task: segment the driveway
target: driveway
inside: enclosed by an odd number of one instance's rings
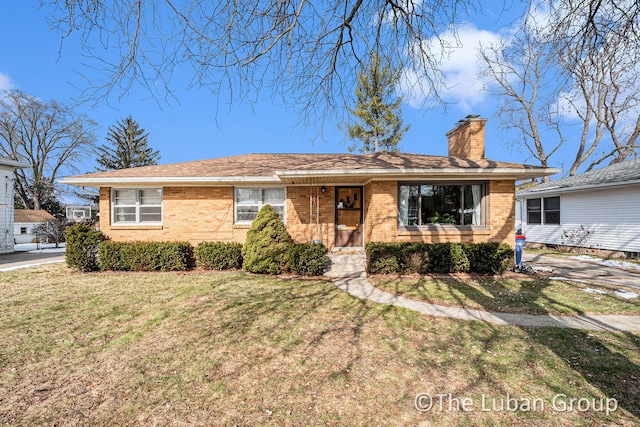
[[[622,286],[635,289],[640,291],[640,269],[630,268],[619,268],[600,264],[596,262],[590,262],[582,259],[578,259],[574,256],[551,255],[529,252],[525,248],[523,255],[523,260],[531,267],[545,276],[566,278],[572,280],[608,286]]]
[[[64,252],[30,251],[31,252],[16,252],[8,254],[0,254],[0,271],[5,271],[28,266],[56,262],[64,262],[65,258]]]

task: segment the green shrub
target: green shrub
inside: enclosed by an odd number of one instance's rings
[[[106,270],[123,271],[130,270],[129,266],[123,258],[122,252],[127,243],[121,242],[116,242],[108,240],[102,242],[99,249],[98,257],[100,269],[104,271]]]
[[[106,239],[100,231],[96,231],[91,225],[83,223],[79,223],[66,228],[65,233],[65,239],[67,243],[65,253],[67,265],[72,268],[76,268],[81,271],[85,272],[99,270],[99,265],[97,256],[100,243]]]
[[[367,265],[368,273],[375,274],[404,273],[405,268],[404,259],[406,254],[404,253],[402,243],[389,243],[371,242],[366,244],[365,249],[367,253]]]
[[[514,254],[513,249],[509,246],[503,243],[491,242],[486,243],[480,243],[463,245],[470,263],[470,271],[483,274],[502,274],[511,262]]]
[[[242,269],[242,245],[238,243],[228,242],[202,242],[195,248],[194,252],[197,266],[209,270],[217,270]]]
[[[411,273],[428,274],[433,272],[438,273],[472,272],[483,274],[500,274],[504,272],[513,258],[513,249],[506,244],[493,242],[465,244],[455,243],[441,243],[429,244],[423,243],[395,242],[391,243],[369,242],[365,247],[368,258],[368,274],[404,274]]]
[[[321,244],[297,243],[290,243],[287,257],[287,266],[289,271],[296,274],[308,276],[319,276],[323,274],[327,258],[327,248]]]
[[[396,242],[388,243],[373,242],[366,244],[365,248],[367,253],[368,261],[367,263],[368,273],[373,274],[394,274],[392,273],[405,274],[413,273],[426,274],[429,272],[429,258],[428,251],[429,245],[422,243],[404,243]]]
[[[404,274],[414,273],[423,274],[428,274],[430,270],[429,249],[430,245],[425,243],[405,243],[403,246],[403,254]]]
[[[265,205],[260,211],[252,223],[247,233],[245,244],[242,249],[243,269],[252,273],[271,274],[277,274],[281,273],[286,262],[288,248],[291,238],[283,222],[273,208],[269,205]]]
[[[188,242],[111,242],[100,249],[100,269],[105,270],[138,271],[177,271],[186,270],[192,266],[193,262],[193,249]]]
[[[429,257],[431,265],[431,270],[436,273],[453,273],[468,272],[470,268],[470,264],[461,244],[455,243],[436,243],[429,246]]]

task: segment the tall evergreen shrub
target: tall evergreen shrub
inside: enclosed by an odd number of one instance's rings
[[[269,205],[265,205],[260,211],[252,223],[247,233],[246,240],[242,250],[243,264],[243,269],[249,272],[265,274],[280,274],[286,266],[287,260],[288,245],[292,240],[284,224],[274,209]]]

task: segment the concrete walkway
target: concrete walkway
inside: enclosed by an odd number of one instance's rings
[[[570,328],[601,331],[621,331],[625,332],[640,331],[640,316],[608,315],[592,315],[570,316],[542,315],[514,314],[443,306],[417,301],[383,291],[373,286],[368,280],[362,264],[360,264],[361,274],[354,274],[353,267],[349,270],[349,277],[333,277],[332,281],[339,288],[358,298],[409,309],[432,316],[453,318],[457,319],[483,321],[500,325],[511,325],[527,327],[549,327]]]

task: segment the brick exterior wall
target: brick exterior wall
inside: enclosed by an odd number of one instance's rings
[[[188,241],[195,245],[203,241],[231,241],[244,242],[247,227],[242,228],[234,227],[233,222],[233,187],[163,187],[163,222],[162,226],[142,225],[111,225],[110,195],[111,189],[103,187],[100,191],[100,229],[113,240],[120,241]]]
[[[373,182],[367,185],[365,189],[366,200],[365,207],[365,243],[374,241],[379,242],[409,241],[430,243],[447,242],[461,242],[465,243],[495,241],[506,243],[513,247],[515,243],[515,182],[508,181],[490,181],[488,185],[488,192],[485,202],[487,228],[457,229],[453,227],[444,227],[434,230],[407,230],[398,227],[398,182]]]
[[[479,118],[467,118],[455,128],[447,133],[448,141],[448,148],[449,156],[454,157],[474,159],[483,159],[485,156],[485,132],[484,128],[487,119]]]
[[[334,204],[335,192],[335,187],[325,186],[325,193],[320,192],[320,187],[307,187],[303,186],[295,187],[287,187],[286,223],[288,231],[294,240],[298,242],[309,242],[319,239],[328,247],[333,248],[335,236],[334,230],[335,210]],[[310,192],[313,199],[313,203],[310,207]],[[319,199],[319,205],[315,202]]]
[[[110,238],[117,241],[189,241],[193,246],[203,241],[231,241],[244,243],[248,225],[233,225],[234,187],[164,187],[163,192],[163,224],[159,226],[111,226],[110,188],[104,187],[100,190],[100,229]],[[463,230],[442,227],[438,230],[404,230],[398,228],[398,185],[396,181],[374,181],[364,187],[364,243],[378,241],[382,242],[407,241],[432,242],[474,242],[497,241],[514,245],[515,203],[515,190],[514,181],[489,181],[486,208],[487,227],[473,230]],[[327,185],[325,194],[312,188],[313,203],[311,216],[309,203],[310,187],[287,187],[286,220],[287,229],[295,241],[306,242],[320,238],[327,247],[333,248],[335,237],[335,188]]]
[[[203,241],[230,241],[244,243],[249,225],[234,225],[234,187],[163,187],[163,222],[162,226],[148,225],[111,225],[111,188],[103,187],[100,191],[100,230],[115,241],[189,241],[193,246]],[[321,239],[326,246],[333,247],[334,237],[334,187],[327,187],[324,194],[319,188],[313,187],[312,226],[308,225],[310,221],[309,187],[287,187],[286,216],[287,229],[296,242],[309,242],[315,239]],[[319,198],[320,205],[315,204]]]

